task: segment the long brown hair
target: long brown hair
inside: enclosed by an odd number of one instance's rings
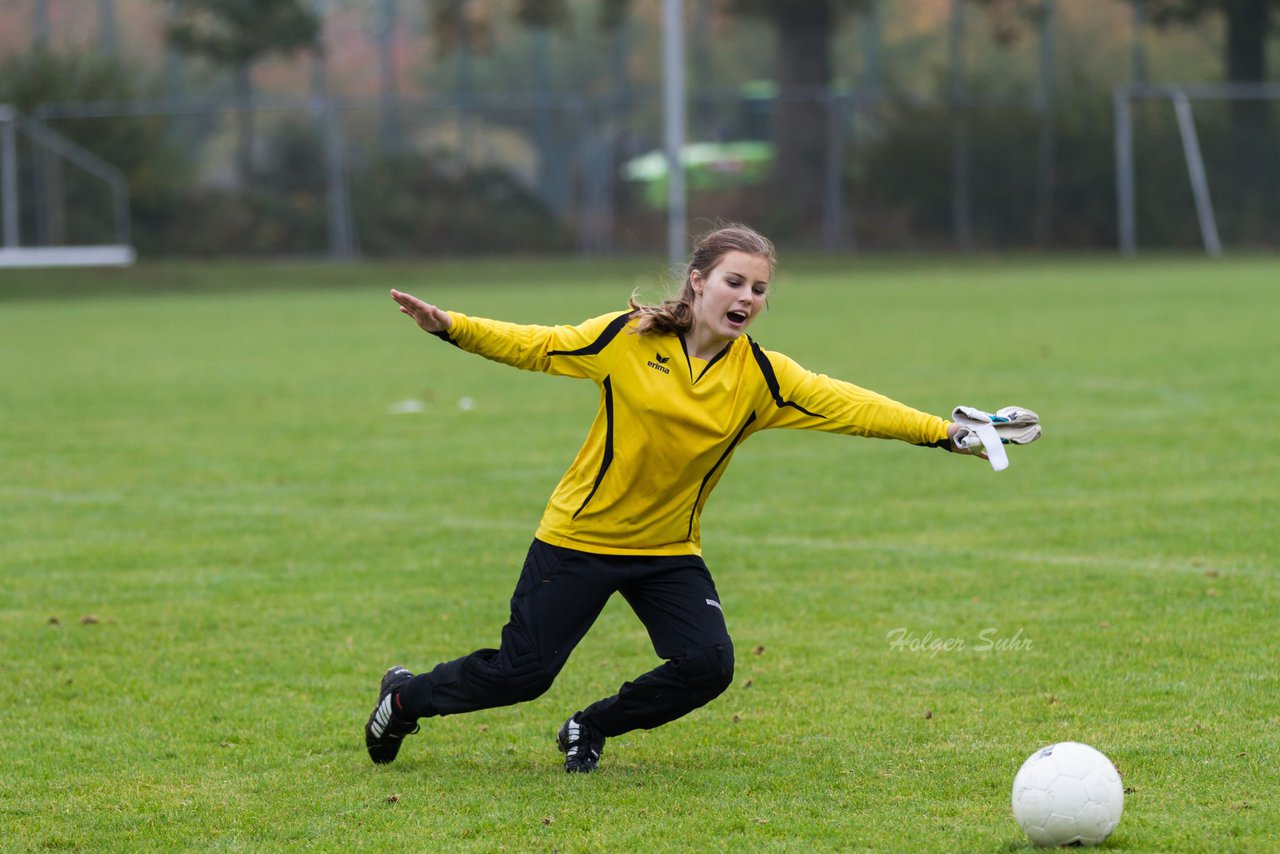
[[[772,274],[776,261],[776,251],[770,240],[744,224],[732,223],[719,226],[702,236],[697,242],[685,269],[683,282],[675,295],[664,300],[658,305],[639,304],[633,292],[629,302],[636,315],[636,332],[640,334],[673,334],[689,332],[693,324],[693,305],[695,294],[692,283],[692,274],[695,270],[706,276],[731,250],[767,258]]]

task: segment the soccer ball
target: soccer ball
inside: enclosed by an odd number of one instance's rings
[[[1090,746],[1075,742],[1059,742],[1036,751],[1022,765],[1015,778],[1012,791],[1012,807],[1015,818],[1033,842],[1041,846],[1084,845],[1091,846],[1103,842],[1117,826],[1123,809],[1123,787],[1118,772],[1106,756]]]

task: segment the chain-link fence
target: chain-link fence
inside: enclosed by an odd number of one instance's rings
[[[278,94],[300,86],[265,75],[252,101],[236,96],[212,74],[214,97],[194,96],[197,80],[93,99],[42,99],[26,110],[28,117],[120,169],[129,182],[132,239],[144,256],[229,254],[387,257],[502,252],[572,252],[589,255],[658,250],[665,246],[666,163],[662,150],[662,111],[652,57],[662,35],[640,17],[608,40],[588,25],[555,37],[497,26],[489,54],[424,52],[403,76],[411,85],[354,95],[360,71],[331,58],[327,72],[313,61],[301,95]],[[1122,227],[1117,201],[1117,146],[1112,95],[1118,72],[1105,66],[1125,44],[1086,44],[1088,17],[1064,24],[1053,85],[1033,44],[998,46],[970,24],[968,63],[961,63],[953,16],[950,48],[945,15],[915,25],[927,3],[881,4],[878,19],[846,17],[830,38],[833,83],[825,87],[778,87],[773,46],[761,23],[697,14],[709,5],[694,2],[688,102],[689,138],[683,154],[691,229],[720,218],[751,222],[785,246],[839,251],[1116,248]],[[1271,99],[1250,104],[1246,114],[1229,103],[1197,102],[1194,119],[1224,247],[1280,245],[1280,110]],[[1142,247],[1200,248],[1202,240],[1178,122],[1167,102],[1134,102],[1131,139],[1135,194],[1132,222]],[[18,142],[19,228],[24,245],[109,240],[111,205],[100,186],[26,138]],[[1065,65],[1067,51],[1099,60]]]
[[[381,106],[287,101],[258,106],[248,113],[224,102],[45,107],[32,118],[90,149],[138,142],[147,159],[128,165],[134,237],[143,254],[428,255],[505,251],[604,254],[661,248],[665,235],[666,165],[651,98],[611,104],[563,97],[535,103],[524,98],[478,100],[464,105],[404,101],[395,111],[399,143],[386,144]],[[782,180],[772,133],[749,132],[768,126],[778,98],[702,98],[728,131],[717,138],[691,140],[684,152],[691,220],[741,219],[773,231],[783,244],[827,250],[1041,248],[1109,248],[1117,245],[1115,139],[1108,100],[1055,116],[1050,130],[1044,114],[1027,105],[1000,103],[962,105],[916,100],[864,100],[834,92],[815,99],[822,131],[799,182]],[[1252,137],[1247,170],[1224,103],[1201,103],[1194,114],[1224,246],[1273,246],[1280,242],[1280,150],[1270,136]],[[1136,227],[1143,246],[1198,247],[1201,240],[1180,131],[1167,101],[1135,104]],[[111,203],[101,182],[66,167],[26,139],[20,140],[21,234],[28,245],[107,241],[114,229]],[[1052,169],[1046,182],[1039,158],[1044,145],[1053,144]],[[1280,127],[1274,104],[1265,103],[1269,125]]]

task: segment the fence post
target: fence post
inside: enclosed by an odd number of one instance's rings
[[[1039,248],[1047,248],[1051,241],[1052,231],[1053,197],[1055,179],[1056,117],[1055,43],[1056,39],[1056,0],[1042,0],[1039,45],[1039,87],[1038,108],[1040,112],[1036,176],[1036,203],[1034,221],[1034,241]]]
[[[19,212],[17,180],[16,111],[8,105],[0,105],[0,181],[3,185],[3,199],[0,205],[3,209],[3,245],[7,248],[16,248],[19,244]]]
[[[823,241],[825,249],[832,251],[843,248],[845,243],[846,221],[844,202],[843,169],[844,125],[844,97],[828,88],[825,99],[828,119],[824,170],[825,174],[823,208]]]
[[[683,0],[663,0],[663,81],[664,129],[667,168],[668,262],[672,269],[678,269],[684,264],[687,247],[687,215],[685,175],[682,155],[686,136],[683,11]]]
[[[948,101],[951,118],[952,144],[952,212],[954,239],[958,249],[967,250],[972,249],[971,176],[971,147],[970,126],[965,79],[966,70],[964,44],[965,31],[964,10],[965,0],[952,0],[949,32],[948,89]]]
[[[1134,162],[1132,130],[1131,95],[1130,87],[1120,84],[1113,89],[1113,109],[1115,120],[1115,144],[1119,251],[1126,257],[1134,256],[1136,249],[1136,228]]]
[[[351,260],[355,254],[355,239],[345,173],[345,158],[338,111],[333,98],[329,96],[324,99],[321,107],[324,138],[329,241],[331,257],[337,260]]]

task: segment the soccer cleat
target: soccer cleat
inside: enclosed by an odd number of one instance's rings
[[[373,762],[379,764],[389,763],[394,760],[400,748],[403,737],[418,732],[420,728],[416,722],[403,719],[396,714],[395,703],[395,691],[414,675],[401,666],[394,666],[386,671],[381,681],[379,699],[364,728],[367,748]]]
[[[596,769],[605,744],[605,737],[588,723],[578,721],[578,713],[566,721],[557,733],[557,741],[560,752],[565,753],[564,768],[567,773],[590,773]]]

